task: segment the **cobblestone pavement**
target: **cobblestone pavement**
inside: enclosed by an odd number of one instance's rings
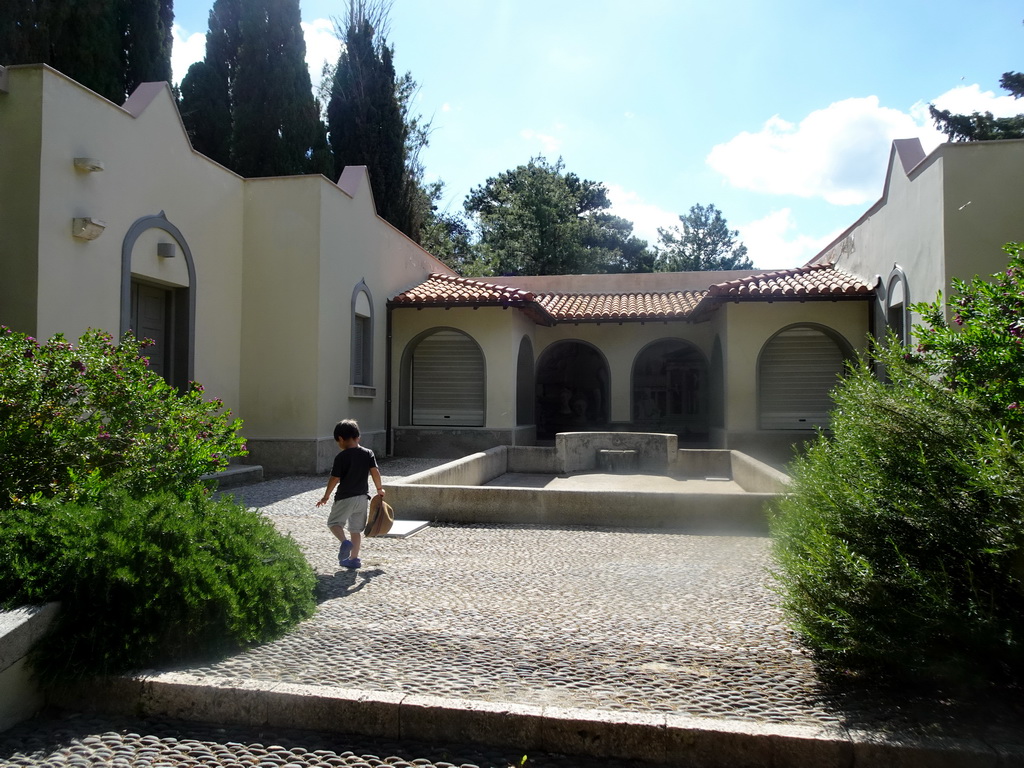
[[[325,511],[314,509],[326,479],[292,476],[241,489],[235,497],[260,509],[299,542],[318,574],[320,604],[316,616],[282,639],[223,660],[183,670],[195,675],[278,681],[542,705],[681,714],[772,722],[949,734],[951,730],[1024,731],[1024,711],[991,697],[982,702],[825,686],[792,632],[784,626],[769,574],[769,540],[763,537],[695,536],[652,530],[524,525],[434,525],[409,538],[365,540],[360,571],[338,568],[336,543],[324,524]],[[381,462],[385,483],[440,463],[413,459]]]
[[[5,767],[46,768],[237,768],[253,766],[269,768],[477,768],[627,768],[635,762],[529,752],[462,744],[430,744],[406,741],[400,743],[366,737],[293,730],[225,727],[159,719],[139,720],[128,718],[80,716],[57,716],[29,721],[0,734],[0,765]]]
[[[325,477],[287,477],[231,491],[239,500],[260,510],[300,543],[319,577],[317,614],[284,638],[230,657],[179,670],[196,676],[274,681],[482,700],[635,712],[665,712],[708,717],[990,739],[1018,744],[1024,731],[1024,709],[995,695],[976,700],[826,685],[782,619],[769,574],[769,540],[761,537],[695,536],[652,530],[516,525],[432,526],[408,538],[365,541],[360,571],[338,569],[336,543],[324,524],[326,512],[313,506],[324,490]],[[401,746],[351,740],[341,748],[337,736],[274,737],[251,733],[239,735],[182,724],[139,724],[83,719],[0,734],[0,756],[14,765],[437,765],[514,765],[523,757],[471,747]],[[88,738],[96,749],[140,755],[144,744],[152,754],[150,763],[76,762],[72,746],[47,754],[57,742],[77,744],[86,755]],[[381,464],[385,482],[438,463],[394,460]],[[590,765],[585,759],[532,754],[526,765]],[[79,741],[54,740],[57,727],[63,727]],[[222,757],[174,763],[185,754]],[[307,751],[284,754],[286,743]]]

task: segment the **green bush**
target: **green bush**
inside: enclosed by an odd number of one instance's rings
[[[1024,681],[1024,462],[1021,442],[1024,401],[1024,246],[1010,243],[1008,270],[987,280],[953,281],[958,294],[945,308],[940,301],[913,307],[926,321],[915,329],[917,347],[904,349],[893,340],[874,350],[875,360],[861,359],[835,390],[830,437],[821,436],[806,453],[791,464],[791,494],[776,504],[772,521],[777,581],[787,615],[825,666],[845,670],[874,670],[901,677],[943,682]],[[884,383],[873,374],[878,362],[888,374]]]
[[[0,506],[25,506],[45,497],[79,501],[86,500],[113,477],[135,495],[166,489],[184,495],[203,475],[225,467],[230,457],[245,454],[244,440],[236,433],[241,423],[224,410],[222,401],[204,399],[202,386],[193,382],[187,392],[179,392],[148,368],[143,345],[129,336],[116,345],[110,335],[97,331],[87,332],[74,347],[59,334],[42,344],[28,336],[0,327],[0,450],[4,463],[0,479]]]
[[[880,670],[899,676],[948,681],[977,681],[1008,673],[1019,674],[1024,663],[1024,474],[1019,443],[978,404],[949,392],[898,350],[878,351],[887,367],[889,383],[881,383],[864,360],[835,391],[831,439],[819,438],[803,456],[793,461],[791,494],[777,502],[772,527],[777,579],[787,615],[826,668]]]
[[[279,534],[267,519],[230,501],[215,501],[198,487],[183,498],[168,492],[136,498],[108,487],[100,491],[94,503],[78,504],[47,500],[32,509],[21,507],[0,513],[0,593],[4,607],[59,599],[63,605],[53,631],[35,647],[36,668],[44,678],[111,673],[230,650],[276,637],[313,612],[315,577],[295,542]]]

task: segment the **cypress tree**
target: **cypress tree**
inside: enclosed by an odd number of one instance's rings
[[[172,29],[174,15],[173,10],[173,0],[126,0],[122,6],[123,19],[120,27],[124,30],[125,74],[125,91],[130,94],[140,83],[159,81],[171,82],[172,77],[170,56],[173,42]]]
[[[374,19],[362,2],[351,0],[344,38],[344,45],[334,77],[327,114],[330,141],[338,173],[348,165],[365,165],[369,171],[377,213],[408,235],[418,239],[418,227],[410,231],[408,215],[403,206],[409,204],[409,196],[402,193],[406,177],[406,127],[397,95],[392,47],[387,46],[377,28],[383,23],[382,10]]]
[[[240,38],[240,24],[241,6],[240,0],[216,0],[209,14],[205,59],[191,66],[182,81],[179,109],[187,132],[195,149],[226,167],[231,167],[232,108],[231,97],[231,86],[237,66],[237,56]]]
[[[0,61],[6,64],[46,63],[119,105],[141,81],[170,80],[171,24],[173,20],[173,1],[169,0],[81,0],[72,3],[55,0],[8,0],[0,5]]]
[[[247,177],[287,175],[307,172],[316,138],[319,120],[305,57],[305,47],[298,0],[250,0],[243,5],[240,28],[241,40],[232,92],[233,102],[232,165],[237,172]]]

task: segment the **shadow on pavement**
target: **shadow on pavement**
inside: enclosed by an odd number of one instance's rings
[[[346,597],[362,589],[373,579],[384,574],[385,571],[379,568],[364,570],[355,570],[343,569],[333,574],[317,574],[317,580],[316,593],[317,603],[321,604],[329,600]]]

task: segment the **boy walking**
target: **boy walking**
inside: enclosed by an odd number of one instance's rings
[[[335,498],[327,522],[328,527],[341,543],[338,556],[339,564],[344,568],[357,569],[361,567],[359,556],[362,534],[367,521],[368,503],[368,476],[373,478],[378,496],[384,496],[379,470],[372,450],[359,445],[360,431],[356,421],[348,419],[339,422],[334,429],[334,437],[340,449],[334,461],[331,474],[324,495],[317,503],[317,507],[325,506],[336,487]],[[346,538],[345,529],[349,531],[351,539]]]

